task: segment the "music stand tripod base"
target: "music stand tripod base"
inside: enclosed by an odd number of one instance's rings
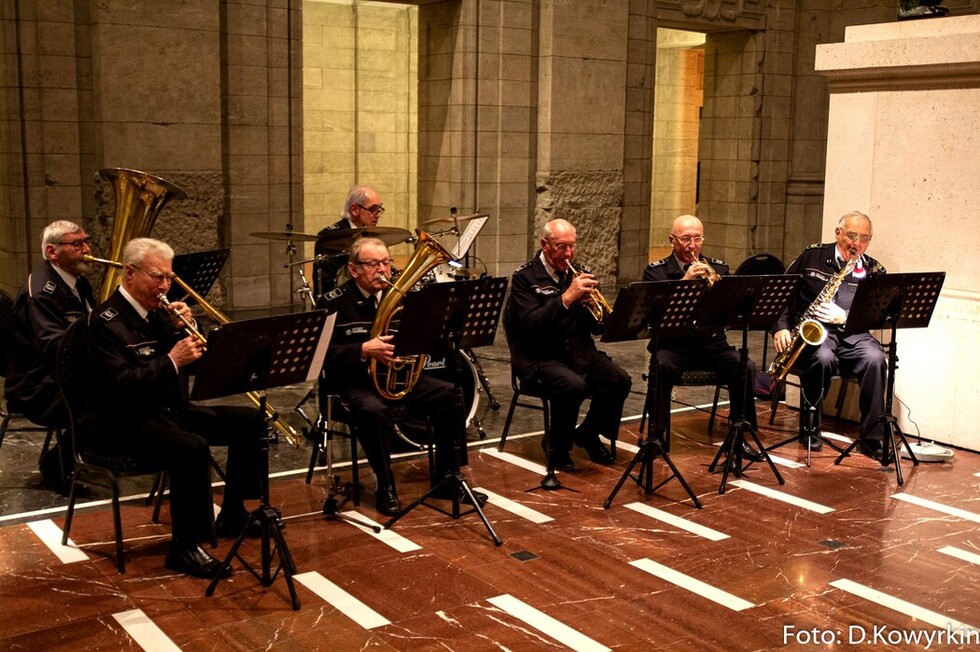
[[[702,509],[702,503],[673,463],[661,442],[653,437],[652,433],[638,443],[639,449],[629,464],[618,482],[603,505],[604,509],[610,509],[613,500],[625,482],[627,478],[632,480],[644,490],[645,495],[650,496],[658,489],[674,479],[679,481],[697,509]],[[657,457],[662,458],[672,473],[658,484],[653,485],[653,463]],[[640,467],[635,476],[632,472],[638,463]]]

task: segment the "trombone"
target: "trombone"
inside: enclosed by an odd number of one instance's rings
[[[302,439],[299,434],[279,413],[267,400],[264,404],[266,413],[272,424],[294,448],[302,447]],[[221,324],[228,324],[231,320],[203,298],[178,276],[174,275],[173,280],[179,286],[190,296],[196,300],[202,309],[211,319]],[[178,317],[184,324],[187,334],[194,337],[206,345],[206,338],[191,323],[178,313]],[[124,264],[117,261],[98,258],[90,255],[84,255],[83,259],[89,262],[102,264],[117,268],[123,268]],[[263,404],[257,391],[248,391],[245,396],[257,407]],[[161,302],[165,305],[170,305],[165,294],[160,294]]]

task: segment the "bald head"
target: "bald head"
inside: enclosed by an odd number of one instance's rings
[[[700,257],[704,234],[703,224],[698,217],[691,215],[681,215],[674,220],[669,238],[675,257],[682,262],[688,263],[696,261]]]
[[[569,222],[563,219],[555,219],[546,223],[542,229],[541,236],[541,247],[548,264],[558,271],[564,271],[568,268],[567,261],[572,260],[575,254],[576,240],[576,231],[574,226]]]

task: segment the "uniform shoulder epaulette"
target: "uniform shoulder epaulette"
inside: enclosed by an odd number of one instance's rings
[[[668,259],[669,258],[664,258],[659,260],[648,263],[648,267],[658,267],[666,264]]]
[[[533,259],[522,264],[517,268],[515,269],[515,273],[522,271],[533,264]]]
[[[877,274],[885,274],[886,270],[884,266],[876,260],[872,269],[872,273]]]
[[[113,308],[109,307],[100,313],[99,317],[105,321],[110,321],[118,315],[118,311]]]
[[[343,294],[343,287],[341,286],[333,289],[324,295],[324,300],[331,301],[337,299]]]
[[[819,243],[814,243],[806,246],[806,250],[819,248],[823,246],[822,243],[817,242]]]
[[[57,287],[54,282],[49,280],[45,284],[42,289],[42,291],[48,294],[53,294]]]
[[[727,264],[724,260],[713,258],[709,258],[709,263],[719,265],[723,265],[727,266]]]

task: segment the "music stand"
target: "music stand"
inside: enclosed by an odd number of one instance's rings
[[[887,366],[884,414],[877,420],[883,423],[888,437],[882,441],[880,464],[887,467],[890,454],[895,462],[895,471],[898,484],[902,485],[904,481],[900,460],[899,441],[904,445],[914,466],[920,464],[892,413],[893,406],[895,374],[897,367],[897,328],[923,328],[928,326],[944,282],[945,272],[923,272],[876,275],[859,282],[844,329],[845,334],[890,328],[889,344],[885,345]],[[857,439],[844,449],[834,463],[839,464],[866,434],[860,433]]]
[[[254,391],[261,391],[259,412],[266,417],[264,389],[314,380],[323,364],[335,317],[322,311],[231,322],[211,331],[208,338],[208,354],[201,360],[191,395],[191,400],[202,400]],[[292,579],[296,569],[282,533],[280,515],[269,503],[268,460],[268,437],[260,438],[261,492],[259,507],[251,512],[246,523],[205,592],[206,596],[211,596],[232,558],[237,556],[245,568],[265,587],[270,586],[281,570],[286,581],[294,610],[298,610],[300,605]],[[259,523],[261,530],[261,575],[238,554],[239,548],[253,523]],[[273,554],[278,556],[279,565],[273,573],[271,566]]]
[[[445,355],[455,361],[454,386],[460,437],[464,437],[465,427],[459,376],[459,358],[449,354],[464,348],[492,345],[503,304],[507,286],[507,278],[486,278],[480,280],[433,284],[407,294],[404,299],[399,330],[394,339],[396,356],[415,355]],[[476,512],[496,545],[502,545],[502,541],[493,529],[459,467],[460,441],[456,437],[450,459],[451,468],[443,478],[386,523],[384,528],[389,529],[401,518],[421,504],[455,519]],[[448,486],[452,497],[452,511],[447,511],[438,506],[427,503],[426,499]],[[460,491],[467,496],[473,509],[460,513]]]
[[[739,477],[743,471],[742,460],[746,431],[750,434],[762,456],[781,486],[785,482],[758,437],[757,428],[747,418],[745,411],[754,404],[752,393],[753,384],[748,383],[748,330],[767,330],[776,321],[790,299],[796,293],[800,275],[762,275],[758,276],[724,276],[715,281],[701,304],[697,324],[709,328],[739,328],[743,334],[739,355],[739,376],[742,380],[742,395],[743,414],[730,415],[728,435],[708,468],[710,473],[714,473],[721,456],[726,455],[719,493],[725,492],[729,472]]]
[[[166,294],[170,302],[183,301],[189,306],[198,303],[197,297],[205,297],[217,279],[231,251],[226,248],[178,255],[174,256],[172,263],[173,273],[186,283],[193,291],[187,291],[177,283],[173,284]]]
[[[683,333],[705,289],[703,281],[659,281],[633,283],[619,291],[601,341],[612,342],[650,337],[652,352],[645,403],[648,415],[656,414],[650,408],[652,398],[659,401],[656,349],[657,334],[678,335]],[[603,505],[608,510],[614,498],[627,479],[631,479],[649,495],[674,478],[678,480],[697,508],[701,508],[702,504],[670,458],[666,442],[669,433],[662,433],[661,438],[654,437],[654,428],[638,441],[638,450]],[[657,485],[653,486],[653,463],[660,456],[672,473]],[[639,464],[640,468],[635,476],[631,472]]]

